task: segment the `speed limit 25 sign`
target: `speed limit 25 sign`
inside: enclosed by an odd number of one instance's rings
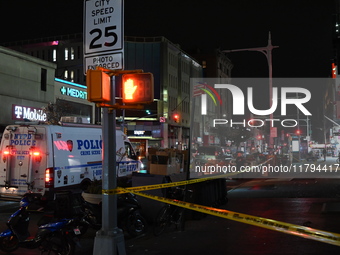
[[[85,0],[84,4],[84,70],[85,74],[88,69],[94,69],[98,66],[109,69],[124,69],[123,62],[124,34],[124,30],[123,21],[124,17],[123,4],[123,0]]]

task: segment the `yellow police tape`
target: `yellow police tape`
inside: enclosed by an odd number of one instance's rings
[[[165,183],[161,184],[157,184],[145,186],[130,187],[125,189],[113,189],[107,190],[103,189],[101,193],[111,195],[114,194],[119,194],[131,192],[136,191],[144,191],[156,189],[167,188],[171,187],[180,186],[196,183],[197,183],[213,179],[221,178],[225,178],[232,175],[222,174],[224,175],[217,175],[210,177],[206,178],[202,178],[184,181]]]
[[[241,173],[243,172],[235,172],[233,173],[224,174],[216,175],[212,175],[209,177],[183,181],[167,183],[159,184],[145,186],[131,187],[125,189],[129,191],[113,189],[108,190],[104,189],[102,190],[102,194],[109,194],[107,195],[120,194],[135,191],[144,191],[156,189],[166,188],[179,186],[188,185],[190,184],[202,182],[214,179],[225,178],[233,176]],[[258,165],[262,165],[265,164],[274,158],[271,158],[260,164]]]
[[[207,214],[252,225],[276,231],[282,232],[287,234],[294,235],[301,237],[334,245],[340,246],[340,234],[324,231],[312,228],[283,222],[265,218],[240,213],[227,210],[214,208],[186,202],[166,198],[144,193],[129,189],[117,188],[118,191],[123,191],[122,193],[130,192],[135,194],[141,196],[158,201],[171,204],[177,206]]]

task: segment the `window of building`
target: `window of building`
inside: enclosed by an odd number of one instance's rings
[[[74,56],[75,52],[74,54],[74,49],[75,48],[71,47],[71,50],[70,55],[71,53],[70,58],[72,60],[74,60]]]
[[[42,91],[46,91],[47,89],[47,69],[41,68],[41,89]]]
[[[69,51],[68,48],[65,48],[64,53],[64,59],[67,60],[68,60],[68,55]]]
[[[74,73],[73,69],[70,73],[70,81],[73,82],[74,82]]]
[[[64,79],[67,80],[68,78],[68,70],[65,70],[64,73]]]
[[[53,49],[53,54],[52,52],[53,56],[53,62],[56,62],[57,60],[57,50],[55,49]]]

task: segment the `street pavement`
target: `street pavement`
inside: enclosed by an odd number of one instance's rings
[[[198,220],[192,219],[189,212],[184,231],[178,231],[171,227],[164,233],[157,237],[152,234],[152,224],[144,236],[131,239],[125,238],[126,255],[158,255],[219,254],[246,255],[305,254],[338,254],[340,250],[338,246],[328,244],[250,225],[209,215]],[[237,191],[242,188],[247,189],[249,194],[263,188],[267,193],[276,192],[275,189],[270,189],[265,185],[260,186],[254,182],[234,181],[229,181],[228,203],[219,208],[281,221],[336,233],[340,233],[340,200],[335,197],[331,198],[327,197],[309,198],[301,197],[297,193],[295,197],[282,197],[278,198],[265,195],[265,192],[258,197],[246,196],[240,197]],[[81,239],[81,247],[77,247],[76,254],[87,255],[92,255],[95,234],[95,230],[89,230]],[[14,254],[39,254],[38,250],[18,249]],[[0,219],[2,224],[8,215],[0,213]],[[266,180],[272,185],[276,180]],[[291,183],[294,187],[298,184]],[[38,215],[32,215],[33,219]]]

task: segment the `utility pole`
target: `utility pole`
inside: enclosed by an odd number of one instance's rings
[[[269,72],[269,100],[270,108],[272,105],[272,53],[271,53],[274,48],[278,48],[280,46],[273,46],[271,42],[271,34],[269,31],[268,40],[268,44],[266,47],[248,48],[242,49],[228,50],[224,50],[220,52],[227,53],[245,51],[257,51],[261,52],[266,56],[268,64]],[[273,148],[274,142],[273,135],[272,133],[273,127],[270,127],[269,146]],[[270,119],[272,119],[274,114],[270,114]]]

